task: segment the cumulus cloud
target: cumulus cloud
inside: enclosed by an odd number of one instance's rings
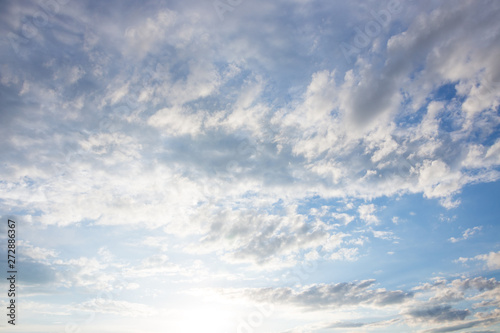
[[[361,219],[365,221],[368,225],[373,224],[377,224],[379,223],[379,219],[373,214],[376,210],[375,206],[374,204],[370,204],[368,205],[361,205],[358,209],[359,215]]]
[[[428,330],[425,332],[451,332],[463,328],[467,328],[494,323],[499,320],[498,313],[490,308],[499,302],[498,292],[500,285],[494,278],[475,277],[467,279],[457,279],[449,281],[437,277],[433,283],[426,283],[414,288],[415,293],[415,299],[422,299],[425,295],[426,301],[416,301],[414,305],[409,305],[404,314],[410,322],[426,322],[430,321],[448,323],[440,328]],[[472,308],[459,309],[452,306],[463,301],[467,301],[472,303]],[[475,319],[469,320],[467,319],[474,314]],[[461,322],[459,325],[453,322]]]
[[[491,252],[488,254],[484,254],[478,255],[472,258],[467,258],[461,257],[455,261],[465,263],[469,261],[482,261],[486,263],[487,268],[491,270],[495,270],[500,268],[500,252]]]

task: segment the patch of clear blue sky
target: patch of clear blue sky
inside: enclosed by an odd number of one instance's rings
[[[369,237],[369,241],[359,249],[360,256],[357,261],[319,261],[317,270],[308,277],[308,283],[335,282],[367,279],[374,278],[385,287],[390,289],[395,288],[409,289],[436,276],[450,277],[465,273],[472,267],[474,271],[479,272],[485,264],[483,261],[470,263],[468,268],[453,261],[463,257],[469,257],[500,250],[497,237],[500,233],[500,227],[498,223],[497,204],[500,193],[500,181],[467,186],[457,197],[462,203],[458,208],[447,209],[440,205],[438,200],[425,198],[420,194],[408,194],[398,197],[378,198],[366,203],[374,203],[378,210],[374,213],[380,220],[379,225],[370,225],[373,230],[393,232],[397,239],[391,240],[375,238],[367,229],[364,221],[360,220],[356,210],[346,212],[357,217],[346,227],[341,226],[338,230],[355,236],[362,235]],[[321,206],[344,207],[343,203],[336,199],[332,200],[313,198],[299,207],[299,213],[307,214],[311,208],[321,209]],[[479,226],[483,229],[465,240],[452,243],[450,237],[461,238],[465,230]],[[485,275],[489,277],[499,277],[498,270]],[[392,217],[398,217],[400,221],[396,224],[392,222]],[[356,207],[364,202],[357,200]]]

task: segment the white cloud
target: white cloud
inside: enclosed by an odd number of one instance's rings
[[[419,175],[419,184],[427,197],[446,197],[458,191],[461,187],[460,183],[462,176],[460,172],[452,172],[447,164],[440,160],[424,160],[418,171]]]
[[[374,224],[375,225],[379,224],[379,219],[373,214],[376,210],[376,208],[374,204],[369,204],[367,205],[362,205],[358,207],[358,212],[361,219],[365,221],[368,225]]]
[[[489,270],[493,270],[500,269],[500,252],[491,252],[488,254],[484,254],[478,255],[472,258],[467,258],[461,257],[455,261],[458,262],[465,263],[469,261],[482,261],[486,262],[486,265]]]
[[[482,145],[470,145],[468,151],[467,155],[463,162],[464,167],[471,168],[489,168],[500,164],[500,142],[498,139],[493,145],[487,148]]]
[[[455,243],[464,240],[466,240],[473,235],[482,230],[482,226],[477,226],[475,227],[466,229],[463,233],[462,237],[457,239],[458,238],[451,237],[449,240],[450,242]]]
[[[383,231],[371,230],[375,238],[378,238],[386,240],[391,240],[398,239],[398,237],[396,237],[392,231]]]
[[[347,225],[352,222],[355,218],[355,217],[345,213],[332,213],[332,216],[334,219],[342,221],[343,224]]]
[[[31,245],[29,241],[19,241],[17,245],[21,247],[23,256],[26,256],[34,260],[39,261],[46,261],[47,259],[54,258],[58,256],[58,252],[54,250],[44,248]]]
[[[359,252],[358,248],[341,248],[341,249],[331,254],[330,257],[331,260],[356,261],[358,259],[359,253],[357,252]]]
[[[177,107],[171,108],[164,108],[158,111],[148,119],[148,124],[155,127],[159,127],[165,135],[179,136],[188,134],[192,136],[195,136],[201,133],[203,118],[203,113],[193,113],[187,110]]]

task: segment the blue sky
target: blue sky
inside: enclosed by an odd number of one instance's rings
[[[500,192],[500,2],[484,0],[468,1],[357,0],[353,1],[275,0],[104,1],[38,0],[0,2],[0,194],[2,254],[6,259],[7,219],[17,220],[18,316],[15,328],[3,320],[0,327],[8,332],[202,332],[211,333],[438,332],[491,333],[500,331],[500,233],[498,199]],[[0,304],[4,309],[9,301],[3,294]],[[4,278],[0,288],[8,290]]]

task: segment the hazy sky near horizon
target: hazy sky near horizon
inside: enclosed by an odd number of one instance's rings
[[[500,2],[492,0],[365,0],[343,1],[295,0],[80,1],[64,0],[18,1],[0,1],[0,180],[1,308],[7,308],[7,218],[17,221],[18,315],[15,328],[8,324],[3,311],[0,329],[11,332],[138,332],[209,333],[443,332],[488,333],[500,332],[500,207]]]

